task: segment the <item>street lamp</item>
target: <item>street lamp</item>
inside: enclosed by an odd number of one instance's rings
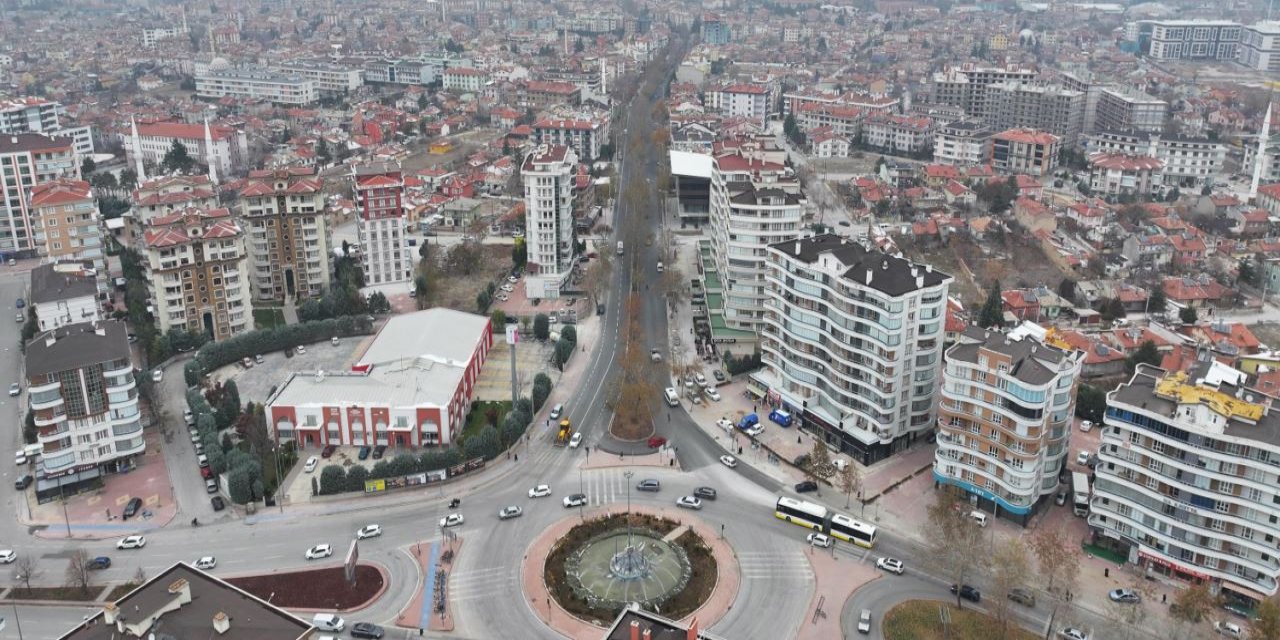
[[[585,493],[583,489],[583,484],[582,469],[580,466],[579,471],[579,494],[584,496],[584,499],[579,502],[580,520],[585,520],[584,510],[585,504]]]

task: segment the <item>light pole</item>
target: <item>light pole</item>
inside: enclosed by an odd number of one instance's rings
[[[580,466],[579,471],[579,494],[585,496],[585,492],[583,490],[583,483],[582,470]],[[580,520],[585,520],[584,510],[585,504],[585,498],[579,502]]]

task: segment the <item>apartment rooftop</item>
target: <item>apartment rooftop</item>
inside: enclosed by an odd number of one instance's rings
[[[1221,433],[1227,436],[1260,442],[1273,447],[1280,446],[1280,414],[1271,414],[1268,399],[1245,389],[1244,374],[1209,360],[1196,363],[1189,374],[1171,373],[1151,365],[1139,365],[1129,382],[1121,385],[1110,394],[1110,404],[1123,403],[1169,418],[1174,418],[1180,406],[1196,405],[1206,407],[1225,422]],[[1206,421],[1178,420],[1176,427],[1182,429],[1202,425],[1205,432],[1216,433]]]
[[[95,277],[87,274],[77,265],[42,264],[31,272],[31,302],[36,305],[88,296],[92,297],[97,295],[97,285]]]
[[[946,359],[974,363],[979,362],[979,352],[984,350],[1001,354],[1009,357],[1010,363],[1007,376],[1034,385],[1043,385],[1052,382],[1057,373],[1056,367],[1068,356],[1067,352],[1059,348],[1044,343],[1041,338],[1017,330],[1006,333],[986,331],[977,342],[960,342],[949,349],[946,353]]]
[[[951,280],[951,276],[932,269],[932,265],[920,265],[899,256],[890,255],[834,234],[823,234],[799,240],[781,242],[770,245],[769,249],[784,254],[793,259],[812,265],[822,263],[859,287],[867,287],[891,296],[901,296],[924,288],[936,286]],[[835,263],[825,262],[828,258]]]
[[[25,364],[27,378],[79,368],[89,365],[129,359],[131,355],[126,337],[126,328],[122,321],[102,321],[94,323],[85,322],[65,325],[37,335],[27,343]]]

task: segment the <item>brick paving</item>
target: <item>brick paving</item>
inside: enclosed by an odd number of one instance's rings
[[[844,637],[841,625],[841,614],[845,602],[857,589],[882,575],[866,559],[866,552],[860,549],[850,556],[838,542],[838,547],[833,551],[809,546],[806,555],[814,572],[815,590],[796,640],[827,640]]]

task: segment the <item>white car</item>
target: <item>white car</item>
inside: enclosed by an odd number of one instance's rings
[[[541,484],[536,486],[528,491],[528,497],[533,498],[546,497],[551,495],[551,489],[549,485]]]
[[[1089,640],[1089,635],[1080,629],[1072,627],[1065,627],[1059,631],[1058,635],[1065,640]]]
[[[462,514],[456,513],[451,513],[439,521],[439,526],[442,528],[454,527],[464,523],[464,518]]]
[[[501,520],[516,518],[522,516],[522,509],[518,506],[513,505],[505,507],[499,511],[498,516]]]
[[[16,397],[20,395],[21,391],[21,387],[19,383],[15,382],[10,385],[8,393],[9,397]]]
[[[297,354],[301,355],[306,353],[306,348],[302,345],[298,345],[295,350],[296,354]]]
[[[719,457],[721,463],[730,468],[736,468],[738,462],[733,456],[729,455],[723,455]]]
[[[152,374],[152,381],[155,383],[161,383],[163,379],[164,372],[160,369],[155,369]]]
[[[662,362],[662,355],[658,349],[653,348],[650,353],[651,361],[656,362]]]
[[[695,383],[700,387],[707,387],[707,380],[705,376],[701,373],[695,373],[694,378]]]
[[[318,559],[330,557],[333,553],[333,547],[329,544],[320,544],[314,546],[307,550],[305,557],[308,560]]]
[[[707,387],[704,392],[704,395],[711,400],[718,402],[722,399],[721,395],[715,388]]]
[[[764,426],[761,424],[756,424],[745,431],[746,434],[751,437],[757,437],[764,433]]]
[[[806,540],[810,545],[825,548],[830,548],[832,545],[832,539],[827,535],[820,533],[811,533],[806,536]]]
[[[861,633],[866,634],[870,634],[871,624],[871,610],[862,608],[857,626],[857,630]]]
[[[206,556],[200,558],[194,562],[193,566],[198,569],[205,570],[210,570],[216,568],[216,559],[212,556]]]
[[[313,473],[318,465],[319,459],[315,456],[310,456],[307,460],[304,466],[304,473]]]
[[[676,502],[677,506],[680,507],[695,510],[700,510],[702,507],[702,502],[699,498],[692,496],[683,496],[678,498]]]
[[[136,549],[143,548],[146,542],[145,537],[140,535],[132,535],[122,539],[116,544],[117,549]]]
[[[1093,427],[1092,421],[1088,420],[1082,420],[1079,427],[1081,432],[1089,432]]]
[[[372,525],[367,525],[358,530],[356,536],[357,540],[361,540],[381,536],[383,532],[381,526],[377,524],[370,524]]]
[[[876,564],[876,568],[900,575],[904,574],[904,565],[900,560],[889,557],[882,557],[877,559]]]
[[[1228,621],[1215,621],[1213,627],[1218,634],[1231,638],[1242,639],[1246,637],[1243,629],[1236,623]]]
[[[1083,466],[1087,466],[1090,458],[1090,453],[1087,451],[1079,451],[1077,455],[1076,463]]]
[[[186,409],[188,410],[184,410],[184,421],[187,426],[193,426],[195,423],[195,419],[194,415],[190,409]]]
[[[549,415],[549,419],[553,421],[557,420],[562,416],[564,409],[563,404],[556,404],[552,409]]]
[[[16,559],[16,552],[12,550],[0,550],[0,563],[4,564],[8,564],[13,563]]]
[[[575,449],[579,447],[582,441],[582,436],[581,432],[576,432],[578,433],[574,433],[569,442],[569,447]]]
[[[586,496],[583,494],[572,494],[565,497],[562,502],[565,508],[569,508],[583,506],[586,504]]]

